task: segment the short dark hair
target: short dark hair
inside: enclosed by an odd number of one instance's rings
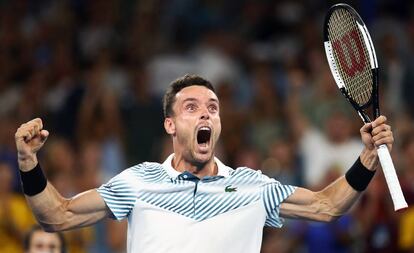
[[[191,74],[187,74],[177,79],[170,83],[169,87],[164,95],[163,100],[163,110],[164,116],[165,118],[169,117],[173,115],[173,105],[175,102],[175,97],[178,92],[187,87],[196,85],[203,86],[211,90],[215,93],[215,90],[212,84],[207,80],[197,75]]]
[[[38,231],[45,231],[38,225],[34,225],[25,235],[23,242],[23,246],[25,251],[28,251],[30,247],[31,241],[34,233]],[[63,234],[60,232],[55,232],[54,235],[55,233],[58,237],[61,245],[61,248],[60,253],[66,253],[66,243]]]

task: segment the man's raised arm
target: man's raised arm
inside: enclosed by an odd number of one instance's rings
[[[386,118],[381,116],[373,122],[365,125],[360,130],[362,140],[365,146],[358,159],[345,175],[339,178],[319,192],[314,192],[304,188],[297,188],[294,193],[290,196],[282,203],[280,212],[281,216],[289,218],[300,218],[319,221],[331,221],[346,213],[352,206],[368,185],[374,175],[375,171],[379,166],[376,148],[382,144],[386,144],[390,151],[394,140],[390,125],[386,125]]]
[[[43,173],[38,162],[36,155],[47,139],[49,132],[43,129],[43,124],[40,118],[36,118],[20,126],[15,133],[15,139],[18,155],[18,162],[21,176],[23,191],[30,206],[39,224],[47,231],[57,231],[70,229],[90,225],[110,215],[110,212],[104,201],[97,191],[93,189],[82,193],[70,199],[63,198],[55,188],[48,182]]]

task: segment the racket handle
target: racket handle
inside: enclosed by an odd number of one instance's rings
[[[404,197],[397,175],[387,146],[384,144],[378,147],[377,151],[379,158],[389,190],[394,206],[395,211],[408,207],[407,203]]]

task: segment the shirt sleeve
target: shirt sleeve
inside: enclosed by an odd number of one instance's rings
[[[117,220],[121,220],[128,216],[135,204],[137,197],[137,178],[133,174],[132,169],[126,169],[126,170],[117,175],[111,179],[105,184],[101,185],[97,190],[104,200],[106,204],[112,213],[112,218]]]
[[[266,226],[278,228],[283,227],[284,219],[279,216],[280,208],[281,203],[287,198],[295,191],[296,187],[289,185],[284,185],[274,179],[264,176],[265,183],[263,187],[262,196],[263,201],[267,216],[266,218],[265,225]]]

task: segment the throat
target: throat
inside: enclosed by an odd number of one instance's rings
[[[195,161],[188,161],[181,156],[174,155],[171,166],[177,171],[181,173],[187,171],[191,173],[200,178],[202,178],[206,176],[213,176],[217,175],[218,171],[218,169],[214,159],[212,159],[207,162],[203,163]]]

